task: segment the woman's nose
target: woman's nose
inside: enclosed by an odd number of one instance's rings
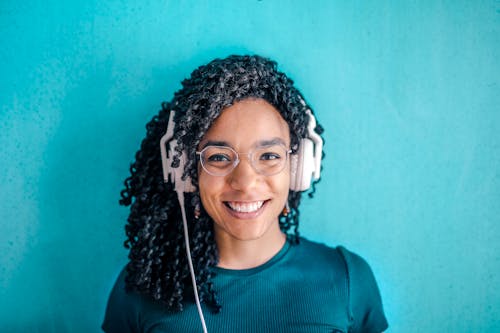
[[[252,165],[250,160],[245,156],[241,156],[243,157],[235,167],[229,175],[229,183],[233,189],[244,191],[255,186],[260,176],[254,169]]]

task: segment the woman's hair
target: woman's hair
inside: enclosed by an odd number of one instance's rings
[[[274,61],[258,56],[233,56],[222,59],[217,59],[193,71],[190,78],[183,80],[181,89],[175,93],[172,101],[163,103],[160,111],[147,125],[147,134],[130,168],[131,175],[125,180],[125,188],[121,193],[120,205],[131,206],[126,231],[125,247],[130,249],[126,283],[127,289],[149,296],[165,305],[170,310],[181,311],[186,300],[192,300],[193,293],[185,250],[181,212],[176,193],[171,183],[164,183],[159,143],[166,130],[170,111],[175,111],[175,122],[174,137],[177,141],[177,154],[171,166],[177,167],[179,162],[178,156],[184,151],[188,156],[183,176],[190,177],[194,186],[198,188],[196,149],[204,135],[224,109],[243,99],[252,98],[264,99],[278,110],[289,126],[292,152],[296,152],[301,139],[307,136],[308,118],[305,111],[310,108],[292,82],[285,74],[277,70],[277,65]],[[218,254],[213,231],[213,222],[201,205],[198,191],[186,195],[186,210],[190,235],[190,244],[200,300],[217,312],[220,308],[212,282],[214,274],[212,269],[218,262]],[[280,227],[292,242],[298,243],[299,207],[301,192],[290,191],[288,199],[290,210],[288,214],[279,216]],[[318,124],[315,130],[320,135],[323,130]],[[194,210],[199,207],[200,215],[195,218]],[[314,192],[315,182],[309,195]]]

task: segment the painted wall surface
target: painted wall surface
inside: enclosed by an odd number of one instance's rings
[[[366,257],[378,279],[391,332],[500,332],[500,3],[496,1],[198,1],[58,1],[1,1],[0,6],[0,188],[0,332],[98,332],[110,288],[128,256],[122,245],[127,210],[117,204],[129,165],[145,133],[145,124],[180,87],[180,81],[201,63],[234,53],[256,53],[275,58],[305,94],[327,132],[323,178],[314,199],[304,199],[301,231],[304,236],[333,245],[342,244]]]

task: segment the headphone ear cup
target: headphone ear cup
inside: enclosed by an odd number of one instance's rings
[[[291,162],[290,171],[290,190],[295,191],[299,191],[297,184],[298,174],[297,175],[299,160],[298,162],[299,156],[299,152],[295,153],[297,154],[290,155]],[[300,151],[300,146],[299,149]]]
[[[315,169],[314,160],[314,143],[309,139],[306,138],[301,140],[297,153],[291,156],[290,190],[295,191],[304,191],[310,188],[311,184],[311,180]]]

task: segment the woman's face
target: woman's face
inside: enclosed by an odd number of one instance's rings
[[[270,142],[282,143],[288,151],[290,144],[289,126],[275,108],[263,99],[245,99],[225,109],[210,128],[200,143],[198,152],[208,145],[219,145],[228,146],[240,154],[240,163],[228,174],[224,176],[215,176],[208,173],[199,165],[199,187],[201,200],[205,209],[214,221],[214,230],[217,239],[250,240],[258,239],[264,236],[277,236],[282,234],[279,228],[278,218],[284,207],[288,196],[290,177],[290,164],[288,158],[282,171],[270,176],[262,175],[255,170],[246,154]]]

